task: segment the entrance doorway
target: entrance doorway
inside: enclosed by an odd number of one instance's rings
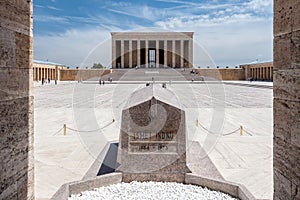
[[[148,51],[149,55],[149,68],[155,68],[156,66],[156,50],[154,49],[149,49],[149,53]]]

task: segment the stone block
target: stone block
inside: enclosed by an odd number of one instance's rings
[[[300,17],[299,13],[300,9],[300,1],[295,0],[295,1],[292,2],[293,4],[292,8],[293,12],[292,18],[293,20],[293,30],[299,30],[300,28]]]
[[[274,5],[274,36],[276,36],[282,34],[288,33],[292,31],[293,23],[292,19],[293,15],[293,5],[292,1],[282,0],[277,0],[275,4]]]
[[[299,200],[300,198],[300,186],[292,183],[292,198],[291,199]]]
[[[276,169],[274,169],[274,199],[284,200],[289,199],[291,199],[291,195],[292,189],[291,191],[292,187],[291,180],[283,175]]]
[[[12,31],[2,27],[0,27],[0,58],[1,56],[0,64],[0,68],[5,67],[14,67],[16,66],[15,57],[16,44],[15,39],[15,33]]]
[[[15,33],[16,47],[16,51],[15,56],[16,54],[16,67],[23,68],[27,68],[32,69],[32,65],[33,53],[32,48],[27,48],[32,46],[32,37],[21,33]]]
[[[29,130],[29,115],[28,111],[33,107],[33,98],[24,97],[5,101],[0,101],[0,113],[2,113],[5,118],[0,118],[1,137],[0,148],[0,159],[2,163],[0,170],[1,178],[0,176],[1,190],[5,196],[6,195],[4,199],[10,199],[16,192],[21,197],[28,195],[32,197],[27,199],[33,199],[33,191],[33,157],[29,161],[30,155],[29,148],[29,136],[33,137],[33,130]],[[34,154],[31,150],[31,156]]]
[[[274,146],[273,151],[273,166],[275,171],[275,169],[279,172],[286,177],[286,178],[291,179],[291,173],[290,168],[291,170],[290,155],[289,157],[290,151],[290,143],[279,138],[275,136],[274,135],[274,139],[273,146]]]
[[[300,111],[299,102],[295,101],[297,102],[288,102],[290,103],[291,111],[291,122],[290,126],[291,134],[291,144],[295,146],[296,147],[300,148],[300,131],[299,133],[300,127]]]
[[[0,99],[4,101],[4,100],[8,100],[18,98],[27,97],[31,95],[32,95],[32,78],[32,73],[33,72],[28,69],[8,68],[0,68],[1,69],[0,78],[1,91],[0,92]]]
[[[291,39],[292,44],[291,48],[291,56],[292,66],[289,68],[293,68],[300,69],[300,25],[299,28],[295,31],[293,31]],[[300,22],[300,17],[299,18],[298,16],[298,18]],[[299,15],[298,13],[299,17],[300,15],[300,14]],[[298,4],[300,4],[299,2]]]
[[[277,70],[290,68],[292,63],[292,58],[291,53],[292,47],[292,43],[291,39],[292,35],[291,33],[287,34],[286,34],[278,36],[274,38],[274,68],[273,66],[274,71],[278,71]]]
[[[291,110],[290,106],[289,101],[285,100],[277,99],[274,102],[274,114],[273,112],[274,120],[274,137],[278,137],[279,138],[282,140],[290,142],[291,138],[291,125],[292,121],[291,116]]]
[[[300,73],[300,69],[291,69],[287,70],[282,70],[274,71],[274,98],[277,99],[284,99],[292,101],[300,101],[300,78],[299,80]]]
[[[289,69],[300,69],[300,30],[298,30],[291,33],[289,33],[277,36],[274,39],[274,70]]]
[[[32,20],[31,18],[32,16],[32,0],[25,0],[27,1],[22,0],[16,1],[7,0],[3,0],[1,1],[0,2],[0,26],[14,31],[17,32],[25,34],[30,35],[31,24]]]
[[[300,152],[300,148],[296,146],[290,144],[289,147],[290,147],[289,150],[288,155],[289,153],[289,159],[288,161],[290,165],[290,174],[292,182],[297,185],[300,186],[300,158],[299,160]]]

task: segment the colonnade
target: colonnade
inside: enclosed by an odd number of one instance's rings
[[[33,69],[33,80],[36,81],[41,81],[43,77],[45,81],[49,79],[52,80],[59,80],[59,70],[64,68],[63,67],[63,66],[50,65],[46,65],[34,64]]]
[[[117,33],[113,32],[115,33],[111,33],[112,37],[112,68],[128,68],[139,67],[152,68],[167,67],[180,68],[187,67],[191,68],[193,64],[193,32],[132,32],[121,32]]]
[[[264,66],[260,67],[251,67],[250,70],[251,77],[255,80],[257,80],[272,81],[273,79],[273,67],[271,66]]]

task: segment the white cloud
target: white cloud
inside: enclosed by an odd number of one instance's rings
[[[53,6],[47,6],[47,8],[53,10],[60,11],[62,10]]]
[[[59,17],[48,15],[35,15],[34,18],[35,21],[38,22],[48,22],[63,23],[69,23],[69,22],[68,18],[64,17]]]
[[[273,0],[252,0],[248,3],[245,4],[251,9],[257,12],[264,12],[268,11],[270,12],[272,10]]]
[[[34,59],[39,60],[47,60],[58,63],[66,64],[70,66],[81,66],[85,67],[87,66],[91,67],[93,63],[100,62],[105,65],[109,65],[111,59],[110,48],[110,42],[109,40],[110,36],[109,32],[106,31],[99,27],[93,29],[83,30],[70,30],[62,34],[56,35],[38,36],[34,37]]]

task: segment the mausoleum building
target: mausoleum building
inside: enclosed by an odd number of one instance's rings
[[[112,40],[112,68],[131,68],[135,67],[150,68],[161,68],[165,67],[180,68],[192,68],[193,64],[193,32],[111,32]]]

